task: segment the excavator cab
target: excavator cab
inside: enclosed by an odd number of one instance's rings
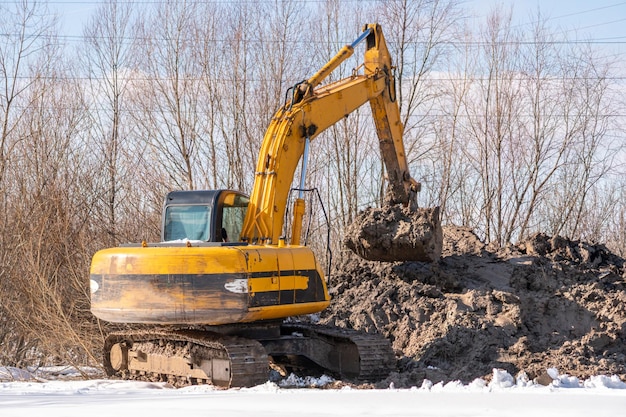
[[[182,240],[214,242],[236,242],[240,241],[240,236],[249,201],[248,196],[238,191],[226,190],[194,190],[190,191],[173,191],[167,194],[163,208],[162,218],[161,241],[166,242]]]

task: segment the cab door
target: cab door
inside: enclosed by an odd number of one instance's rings
[[[217,227],[215,231],[216,235],[213,241],[232,242],[239,242],[245,216],[248,208],[249,198],[245,194],[235,191],[228,190],[221,193],[218,200],[217,215]]]

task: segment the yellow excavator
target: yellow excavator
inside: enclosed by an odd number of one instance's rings
[[[309,144],[317,135],[367,102],[371,105],[389,182],[389,201],[407,206],[413,205],[419,185],[409,174],[402,138],[403,129],[397,104],[390,56],[379,24],[369,24],[351,45],[347,45],[312,77],[289,90],[288,100],[275,114],[264,137],[257,164],[251,196],[232,190],[174,191],[166,195],[162,218],[161,242],[133,244],[98,251],[93,258],[90,271],[91,311],[98,318],[109,322],[126,324],[130,330],[113,332],[106,337],[103,352],[103,365],[109,375],[124,378],[171,382],[176,385],[207,383],[226,387],[258,385],[267,381],[271,365],[283,370],[315,369],[343,378],[366,381],[384,378],[395,367],[395,357],[389,341],[379,335],[295,321],[287,318],[321,312],[330,302],[325,275],[311,249],[300,243],[305,203],[301,194],[295,199],[290,228],[291,238],[285,239],[285,213],[297,165],[302,161],[301,170],[304,179]],[[353,53],[355,46],[365,40],[366,46],[363,73],[321,87],[321,82]]]

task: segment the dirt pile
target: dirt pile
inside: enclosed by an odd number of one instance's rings
[[[366,260],[377,261],[416,261],[433,262],[439,259],[442,249],[442,230],[439,218],[439,207],[414,209],[398,204],[393,205],[386,205],[381,208],[369,208],[360,212],[355,220],[346,230],[344,244],[355,253]]]
[[[494,251],[480,241],[470,229],[444,226],[442,259],[436,263],[406,262],[386,263],[366,261],[352,254],[331,277],[330,288],[334,300],[321,317],[321,322],[382,334],[389,338],[399,358],[398,372],[380,384],[394,383],[396,387],[419,385],[425,378],[435,382],[457,380],[467,383],[479,377],[489,380],[493,368],[502,368],[515,375],[524,370],[530,379],[541,378],[550,367],[579,378],[602,374],[617,375],[626,381],[626,274],[624,260],[602,246],[538,234],[519,244]]]

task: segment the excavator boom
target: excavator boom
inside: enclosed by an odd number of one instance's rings
[[[420,185],[410,176],[403,143],[403,127],[396,98],[391,58],[379,24],[371,24],[365,26],[362,34],[352,44],[344,46],[335,56],[308,80],[294,87],[293,98],[274,115],[263,141],[255,173],[255,180],[250,199],[249,209],[241,232],[245,240],[266,242],[276,244],[283,232],[284,213],[286,208],[288,195],[296,168],[304,153],[308,142],[333,125],[366,103],[370,103],[379,139],[382,158],[386,168],[389,181],[389,194],[391,203],[413,204]],[[354,47],[362,41],[366,42],[364,74],[355,75],[324,86],[318,86],[330,73],[353,54]]]

